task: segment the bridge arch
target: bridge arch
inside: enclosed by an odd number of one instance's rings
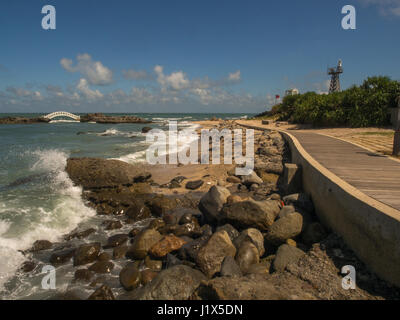
[[[77,121],[80,121],[80,116],[76,115],[73,114],[68,112],[62,111],[59,111],[55,112],[45,115],[44,118],[49,119],[53,119],[57,117],[65,117],[70,118]]]

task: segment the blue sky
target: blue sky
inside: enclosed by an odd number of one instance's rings
[[[144,1],[122,0],[109,1],[93,0],[43,1],[29,0],[1,1],[0,11],[0,112],[43,112],[61,110],[76,112],[94,111],[113,112],[260,112],[273,103],[275,94],[283,95],[285,90],[294,86],[303,91],[327,91],[326,66],[333,66],[342,58],[345,71],[342,78],[343,88],[360,83],[369,75],[387,75],[394,79],[400,79],[400,44],[397,40],[400,28],[400,0],[354,0],[350,1],[291,0],[269,1],[201,0],[148,0]],[[341,26],[341,8],[348,3],[356,7],[357,13],[357,30],[343,30]],[[56,30],[41,29],[42,7],[48,3],[56,8]]]

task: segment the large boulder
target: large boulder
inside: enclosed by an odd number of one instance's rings
[[[220,218],[219,214],[223,206],[227,201],[230,194],[229,190],[224,187],[220,186],[213,186],[201,199],[199,204],[199,208],[204,215],[207,221],[212,222],[218,221]]]
[[[137,300],[187,300],[193,293],[202,281],[206,280],[206,277],[199,271],[184,265],[176,265],[159,273],[150,283],[138,289],[130,296],[125,298]]]
[[[249,240],[244,240],[241,244],[236,254],[236,255],[235,259],[243,273],[246,274],[249,269],[251,265],[259,263],[259,252],[256,246]]]
[[[274,271],[278,271],[280,272],[284,271],[287,266],[292,263],[296,263],[306,254],[303,251],[293,246],[287,245],[288,244],[284,244],[279,247],[277,251],[276,256],[272,264],[272,267]]]
[[[130,206],[126,212],[126,216],[128,216],[134,222],[146,219],[152,216],[149,208],[145,205],[144,201],[137,199],[139,200],[134,201],[131,206]]]
[[[231,240],[227,232],[223,230],[214,233],[210,238],[200,249],[195,260],[201,271],[209,277],[211,278],[212,276],[221,270],[221,265],[225,257],[230,256],[234,257],[236,253],[236,249]]]
[[[114,187],[118,185],[129,185],[133,183],[135,177],[141,174],[141,170],[137,167],[122,161],[116,160],[109,160],[93,158],[69,158],[67,162],[66,170],[69,176],[74,183],[83,187],[86,189],[97,188]]]
[[[120,283],[125,290],[130,291],[136,288],[140,285],[141,279],[141,274],[135,263],[128,263],[120,272],[119,277]]]
[[[157,231],[153,229],[145,229],[138,234],[134,239],[132,245],[128,250],[126,254],[126,257],[137,260],[141,260],[145,258],[149,250],[158,242],[162,239],[162,235]]]
[[[100,251],[101,247],[101,243],[90,243],[88,244],[84,244],[77,248],[74,254],[74,257],[73,261],[74,266],[84,265],[93,262],[98,258]]]
[[[106,249],[117,247],[124,244],[128,241],[129,236],[126,234],[117,234],[108,238],[107,243],[104,247]]]
[[[222,263],[220,272],[221,276],[233,277],[236,276],[242,276],[242,272],[238,264],[234,258],[230,256],[226,256],[228,257],[225,257]]]
[[[241,232],[241,234],[233,241],[236,248],[239,248],[243,241],[247,239],[251,241],[257,248],[259,252],[259,257],[263,256],[265,252],[264,243],[264,237],[262,233],[257,229],[253,228],[249,228]]]
[[[251,174],[246,176],[242,176],[241,179],[242,183],[247,186],[250,186],[254,184],[258,184],[258,185],[263,183],[263,181],[253,170]]]
[[[273,223],[268,229],[265,239],[270,243],[276,245],[285,244],[286,240],[294,238],[300,234],[302,230],[303,226],[303,218],[301,214],[295,212],[287,215]]]
[[[251,227],[256,228],[262,231],[266,231],[273,223],[280,210],[281,206],[280,202],[275,200],[261,201],[248,200],[245,201],[226,204],[221,211],[221,215],[223,219],[235,226],[242,229]]]
[[[161,217],[168,212],[176,208],[177,204],[175,200],[164,196],[165,195],[159,195],[148,201],[147,204],[150,208],[151,212],[154,216]]]

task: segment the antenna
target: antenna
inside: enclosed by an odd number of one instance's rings
[[[339,60],[336,68],[329,68],[328,66],[328,75],[331,75],[331,80],[330,84],[329,93],[338,92],[342,91],[341,90],[339,75],[343,73],[342,60]]]

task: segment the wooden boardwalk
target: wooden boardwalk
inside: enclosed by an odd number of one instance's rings
[[[384,156],[376,154],[348,142],[327,136],[305,131],[299,131],[291,130],[287,132],[297,138],[306,151],[317,161],[323,166],[348,183],[374,199],[394,208],[400,211],[400,162],[396,161]]]

